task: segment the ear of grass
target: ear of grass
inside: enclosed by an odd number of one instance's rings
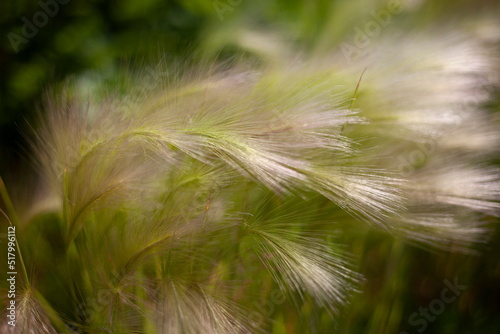
[[[279,286],[284,295],[288,296],[298,305],[305,300],[307,296],[311,296],[316,304],[326,308],[329,312],[336,313],[339,306],[345,305],[347,296],[354,292],[362,277],[350,269],[351,265],[345,256],[332,248],[333,243],[329,245],[320,237],[329,233],[315,226],[323,224],[328,227],[328,222],[321,222],[320,213],[314,206],[296,211],[301,207],[288,199],[278,205],[272,205],[272,197],[263,197],[256,209],[253,216],[249,218],[243,230],[243,240],[258,257],[263,266]]]

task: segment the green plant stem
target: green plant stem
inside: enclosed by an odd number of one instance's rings
[[[355,90],[352,98],[351,99],[351,103],[349,107],[350,111],[351,110],[355,99],[357,95],[362,78],[364,74],[367,69],[366,67],[361,74],[359,79]]]
[[[0,178],[0,193],[2,197],[2,199],[6,207],[7,211],[7,213],[12,220],[15,226],[20,226],[20,222],[17,215],[9,195],[5,185],[1,177]]]
[[[0,193],[5,204],[9,215],[8,216],[2,209],[0,209],[1,213],[5,216],[9,223],[13,227],[20,226],[20,222],[18,218],[7,190],[3,181],[0,176]],[[21,266],[26,284],[27,287],[29,287],[30,283],[27,272],[22,255],[20,247],[16,236],[15,240],[16,246],[21,264]],[[10,221],[9,214],[13,218],[14,224]]]

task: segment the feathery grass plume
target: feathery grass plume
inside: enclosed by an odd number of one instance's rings
[[[266,195],[250,216],[246,220],[243,232],[244,243],[252,250],[274,279],[279,285],[284,294],[290,294],[292,300],[298,296],[300,300],[295,300],[296,304],[308,294],[321,305],[335,312],[337,306],[347,303],[346,297],[356,289],[356,283],[360,281],[361,277],[349,269],[349,261],[341,251],[327,246],[323,236],[330,234],[328,229],[322,230],[317,224],[323,221],[317,212],[310,210],[304,211],[301,201],[298,203],[292,199],[282,199],[279,207],[269,208],[269,195]],[[322,222],[327,224],[331,222]]]
[[[470,37],[429,36],[409,42],[377,41],[385,48],[383,53],[369,53],[347,69],[340,54],[306,55],[287,59],[268,50],[260,63],[238,63],[209,70],[178,70],[187,74],[167,73],[153,89],[133,91],[144,79],[132,79],[118,91],[93,93],[72,91],[78,84],[48,94],[34,144],[39,164],[51,188],[50,194],[59,205],[51,215],[36,215],[23,232],[43,241],[24,245],[30,265],[36,268],[38,278],[32,285],[38,295],[26,294],[18,310],[34,315],[25,324],[24,332],[50,331],[51,326],[82,333],[241,333],[270,332],[274,326],[260,306],[278,292],[286,310],[336,316],[362,281],[345,249],[330,239],[342,226],[332,217],[343,217],[343,223],[355,226],[366,223],[422,244],[464,251],[473,243],[486,239],[488,232],[484,217],[499,214],[500,184],[497,169],[486,164],[499,135],[498,126],[482,105],[488,101],[488,95],[473,95],[477,86],[499,84],[493,80],[480,81],[495,64],[481,42]],[[400,159],[415,152],[423,156],[400,169]],[[52,252],[51,262],[37,257],[37,245]],[[256,54],[265,38],[257,33],[252,34]],[[427,58],[415,59],[415,48],[430,50]],[[368,66],[358,92],[353,95],[362,72]],[[464,142],[461,137],[470,133],[474,141]],[[60,301],[54,290],[69,297]],[[382,60],[394,54],[391,63]]]
[[[34,291],[30,289],[23,291],[18,291],[19,295],[18,299],[16,301],[15,321],[15,326],[13,326],[8,323],[11,319],[6,316],[4,316],[0,326],[1,333],[12,334],[22,333],[37,334],[56,334],[57,332],[51,322],[46,310],[45,311],[40,303],[34,295]]]
[[[440,215],[459,205],[458,197],[472,199],[460,201],[471,211],[466,216],[474,215],[474,211],[490,208],[488,214],[496,214],[498,210],[497,195],[500,190],[498,180],[492,176],[492,168],[478,165],[491,159],[491,155],[498,153],[498,119],[484,107],[494,96],[488,92],[494,91],[500,81],[497,76],[491,74],[493,70],[498,68],[498,53],[488,46],[485,40],[466,33],[454,31],[453,33],[429,34],[422,32],[414,38],[377,38],[377,48],[370,48],[348,67],[344,67],[345,59],[341,53],[322,55],[304,56],[306,62],[302,64],[296,58],[288,62],[284,61],[279,53],[274,55],[289,72],[302,72],[300,77],[321,79],[331,87],[355,86],[360,73],[368,69],[362,78],[362,89],[356,97],[355,106],[361,108],[359,115],[366,121],[358,126],[348,126],[342,134],[347,137],[358,138],[358,152],[353,154],[359,173],[361,164],[368,164],[390,173],[396,171],[400,174],[398,178],[406,179],[410,184],[394,179],[391,188],[399,190],[403,198],[399,200],[400,205],[392,219],[393,224],[384,224],[381,218],[393,214],[395,210],[380,207],[372,209],[379,214],[374,216],[365,210],[371,200],[366,195],[373,194],[373,198],[387,197],[388,202],[395,203],[394,193],[373,191],[381,187],[372,186],[372,191],[354,187],[346,187],[352,196],[357,188],[363,192],[357,195],[365,209],[357,207],[355,212],[363,212],[380,225],[399,234],[422,241],[422,232],[427,230],[427,240],[436,246],[447,248],[452,239],[461,244],[454,236],[457,231],[462,231],[462,222],[471,228],[469,236],[461,235],[470,242],[483,240],[490,230],[480,223],[475,225],[461,219],[451,219],[444,225]],[[443,181],[464,182],[454,171],[462,168],[464,175],[477,175],[467,180],[469,187],[455,187],[455,200],[452,206],[437,208],[432,201],[421,202],[421,197],[429,198],[430,191],[423,193],[421,182],[431,183],[436,177],[441,180],[431,193],[447,191]],[[431,214],[422,220],[419,233],[414,233],[415,215],[422,217],[422,211]],[[434,233],[448,235],[448,239],[436,244]],[[485,186],[480,179],[488,179],[489,197],[483,196]],[[372,168],[361,180],[376,174]],[[429,231],[431,217],[435,217],[436,223]],[[335,194],[350,198],[341,190],[336,190]],[[261,36],[262,45],[266,45],[267,36]],[[342,206],[342,200],[328,197]],[[242,38],[235,37],[233,43],[238,44]],[[459,248],[466,250],[468,241]],[[391,62],[384,61],[391,54]],[[418,50],[426,50],[424,55]]]

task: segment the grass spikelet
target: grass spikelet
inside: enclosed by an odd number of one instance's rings
[[[32,334],[54,334],[58,333],[52,324],[48,315],[34,295],[32,290],[29,289],[20,294],[18,301],[16,312],[16,326],[10,326],[8,323],[8,317],[4,315],[3,319],[4,319],[0,325],[0,329],[2,333],[15,334],[27,333]],[[66,328],[64,329],[68,330],[70,329]]]

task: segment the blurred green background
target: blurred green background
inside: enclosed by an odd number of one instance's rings
[[[320,48],[334,48],[346,38],[351,38],[353,28],[366,22],[371,10],[383,8],[387,2],[382,1],[262,0],[193,0],[163,1],[159,0],[85,1],[21,1],[2,1],[0,9],[1,34],[0,55],[0,174],[9,187],[25,176],[33,174],[29,160],[30,148],[23,133],[29,137],[28,124],[33,122],[44,89],[73,77],[96,75],[111,87],[116,86],[122,70],[146,68],[153,70],[160,58],[168,62],[225,60],[250,50],[241,50],[234,42],[232,33],[244,25],[264,31],[283,31],[289,40],[308,51]],[[467,255],[423,250],[368,228],[364,231],[350,230],[351,240],[343,240],[359,260],[359,270],[366,278],[363,291],[352,298],[352,303],[344,308],[337,320],[326,320],[341,333],[493,333],[500,333],[500,237],[497,231],[489,244],[478,248],[478,255]],[[408,1],[414,8],[394,17],[391,24],[400,26],[402,31],[409,30],[415,31],[445,23],[452,27],[459,26],[469,18],[484,14],[500,14],[496,1],[419,1]],[[411,325],[408,320],[420,307],[428,308],[434,300],[441,298],[441,291],[446,287],[444,280],[452,282],[456,279],[467,287],[455,302],[445,305],[444,311],[433,319],[426,322],[427,327]],[[23,39],[23,27],[36,18],[42,20],[30,38]],[[307,332],[307,325],[283,315],[273,314],[290,326]],[[492,105],[492,112],[498,111],[498,105]],[[40,17],[40,10],[48,14]]]

